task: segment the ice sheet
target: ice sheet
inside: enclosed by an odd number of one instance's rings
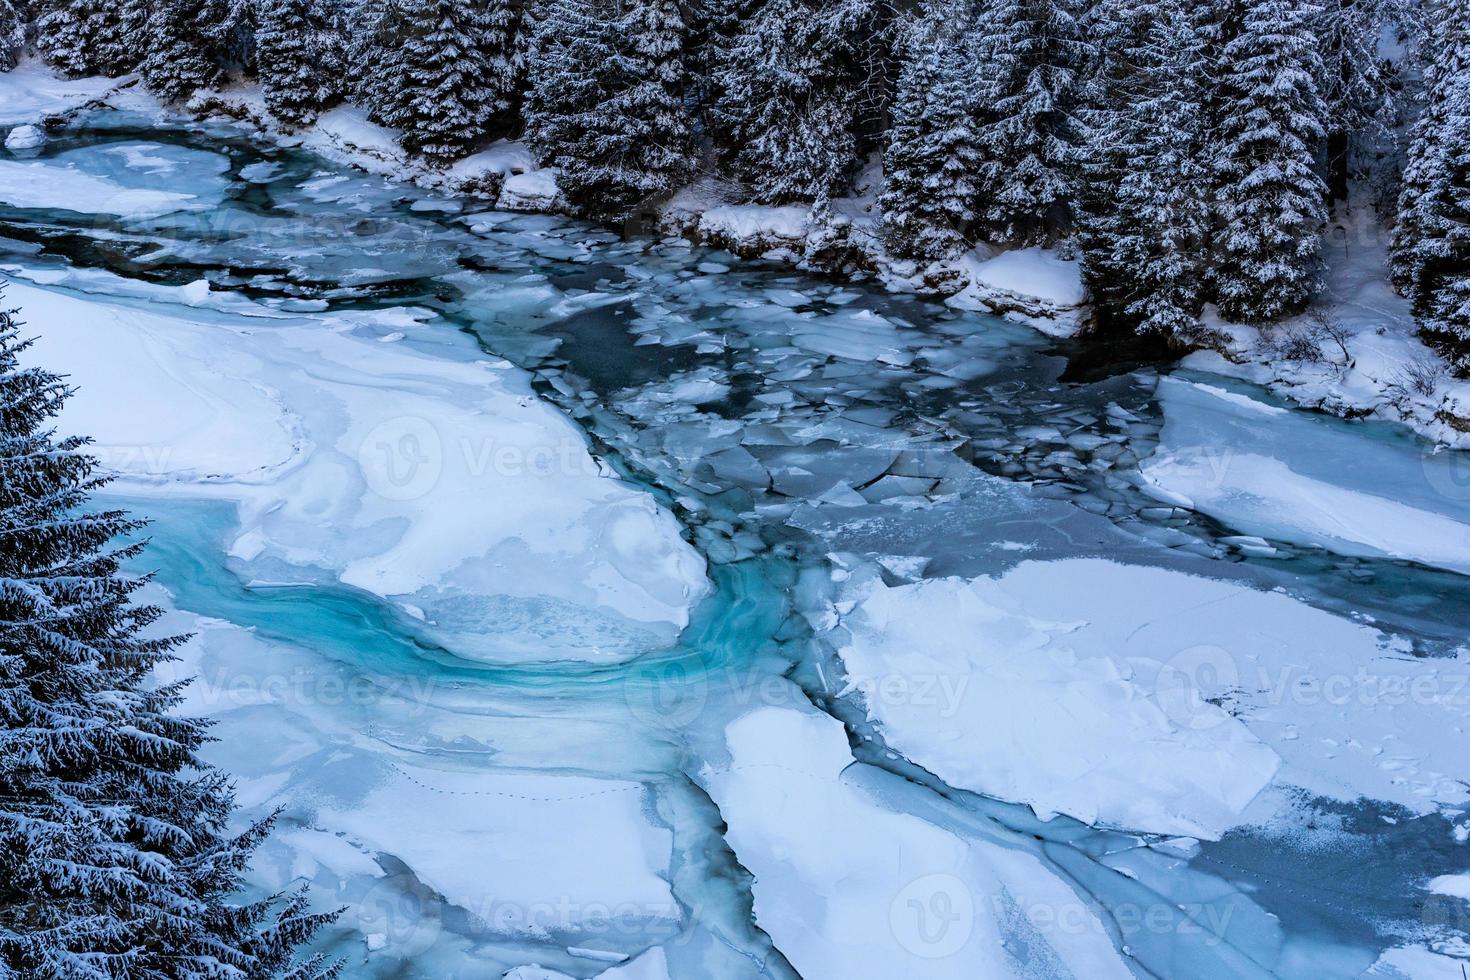
[[[761,707],[733,721],[726,730],[729,764],[711,766],[703,776],[729,826],[727,837],[741,863],[754,874],[755,916],[801,976],[811,980],[915,976],[929,980],[1080,975],[1121,980],[1131,975],[1091,908],[1033,855],[958,835],[912,815],[889,809],[843,775],[853,762],[842,726],[830,717],[793,708]]]
[[[275,579],[289,568],[327,570],[345,583],[413,605],[463,654],[494,659],[618,659],[670,641],[706,588],[702,559],[680,538],[678,526],[651,498],[606,475],[589,455],[583,434],[532,395],[523,376],[504,362],[487,361],[470,347],[455,359],[378,341],[368,327],[374,316],[288,317],[246,305],[252,316],[182,306],[201,299],[186,288],[155,290],[156,302],[119,302],[15,282],[7,295],[41,337],[36,356],[69,376],[80,390],[63,421],[68,428],[95,434],[106,462],[120,471],[131,490],[219,495],[240,503],[242,524],[231,553]],[[75,273],[73,285],[96,285]]]
[[[1166,420],[1158,451],[1142,464],[1146,485],[1167,502],[1187,504],[1247,534],[1324,547],[1339,554],[1403,558],[1462,572],[1470,572],[1470,491],[1456,451],[1438,453],[1399,434],[1381,433],[1370,439],[1341,421],[1280,412],[1265,419],[1275,406],[1219,386],[1170,377],[1160,383],[1159,394]]]

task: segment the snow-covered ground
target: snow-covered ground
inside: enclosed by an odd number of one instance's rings
[[[12,270],[8,298],[38,330],[37,355],[80,388],[63,418],[66,428],[94,435],[103,461],[119,472],[125,492],[219,496],[239,504],[239,529],[229,551],[260,579],[309,580],[319,572],[395,601],[465,653],[491,660],[558,659],[616,660],[670,642],[706,589],[703,560],[681,538],[677,524],[649,498],[599,469],[579,429],[536,399],[520,371],[467,349],[458,360],[420,352],[401,338],[424,327],[414,311],[332,316],[290,316],[240,300],[213,305],[207,286],[139,287],[100,273]]]
[[[522,716],[510,723],[464,707],[473,700],[437,682],[430,665],[398,678],[333,662],[305,647],[274,641],[229,622],[171,610],[159,629],[194,634],[164,676],[193,676],[184,710],[218,720],[209,756],[232,774],[245,815],[253,820],[282,808],[279,825],[253,863],[250,881],[267,893],[310,881],[318,908],[346,907],[339,927],[350,936],[346,952],[368,966],[413,963],[425,975],[462,969],[478,955],[480,964],[530,962],[532,943],[553,949],[580,941],[593,949],[563,954],[560,962],[593,966],[630,955],[646,937],[675,937],[684,915],[668,886],[671,833],[652,819],[647,786],[626,780],[518,768],[519,747],[543,740],[567,743],[604,737],[595,723],[569,718]],[[608,976],[663,979],[663,955],[656,949]],[[150,586],[148,599],[173,604],[158,586]]]
[[[1186,366],[1254,381],[1299,404],[1348,417],[1368,416],[1406,424],[1434,442],[1461,449],[1470,448],[1470,381],[1450,376],[1441,358],[1416,336],[1417,327],[1407,300],[1394,292],[1387,279],[1389,229],[1380,225],[1365,202],[1335,225],[1324,246],[1324,290],[1306,314],[1266,328],[1223,323],[1212,317],[1208,321],[1227,341],[1223,352],[1202,351],[1185,358]]]
[[[105,95],[117,85],[117,80],[99,77],[68,79],[59,77],[42,62],[36,59],[27,59],[10,71],[0,73],[0,130],[38,123],[51,116],[61,116]]]

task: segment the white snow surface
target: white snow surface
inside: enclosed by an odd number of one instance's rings
[[[0,128],[10,128],[39,122],[48,116],[64,114],[104,95],[115,86],[116,80],[102,77],[70,79],[60,78],[44,63],[36,59],[27,59],[8,72],[0,72]]]
[[[755,920],[806,980],[851,980],[856,977],[923,977],[927,980],[1027,977],[1038,964],[1049,964],[1050,973],[1122,980],[1131,975],[1089,906],[1034,856],[992,842],[965,837],[888,806],[848,777],[853,761],[841,723],[810,710],[766,706],[735,719],[725,730],[729,763],[708,767],[702,776],[729,827],[726,838],[743,866],[752,872]],[[1047,919],[1032,917],[1034,910],[1047,910]]]
[[[981,285],[1023,296],[1033,297],[1062,307],[1080,305],[1085,298],[1079,262],[1061,258],[1052,250],[1033,247],[1005,251],[988,258],[967,255],[965,264],[973,281]]]
[[[1093,559],[1022,563],[999,577],[931,580],[890,588],[875,577],[855,577],[851,600],[857,603],[836,634],[851,689],[859,692],[890,745],[950,784],[1093,823],[1162,834],[1215,839],[1232,826],[1271,818],[1249,805],[1272,782],[1347,801],[1366,795],[1425,812],[1470,799],[1455,775],[1470,744],[1470,651],[1448,660],[1415,659],[1372,628],[1320,611],[1284,594],[1157,568]]]
[[[412,313],[292,317],[236,299],[211,310],[209,289],[150,287],[147,300],[105,299],[82,292],[91,288],[128,290],[110,277],[74,271],[32,274],[46,286],[14,281],[6,294],[40,337],[35,357],[69,376],[79,390],[63,417],[65,428],[94,435],[103,462],[118,471],[128,492],[206,495],[237,501],[241,524],[230,553],[272,579],[291,569],[323,569],[343,582],[421,609],[459,653],[490,659],[619,659],[670,641],[707,589],[703,562],[652,498],[605,474],[590,456],[581,431],[533,395],[522,373],[467,346],[460,359],[420,352],[409,343],[379,344],[373,331],[383,317],[417,327]]]
[[[1286,412],[1261,400],[1212,385],[1171,377],[1160,382],[1159,396],[1166,420],[1158,450],[1142,464],[1146,487],[1167,503],[1181,504],[1208,514],[1244,533],[1322,547],[1343,555],[1402,558],[1461,572],[1470,572],[1470,485],[1459,450],[1436,451],[1403,438],[1369,438],[1336,420]]]
[[[1326,268],[1322,293],[1305,314],[1265,328],[1221,322],[1210,310],[1206,321],[1223,335],[1228,358],[1212,350],[1191,354],[1183,363],[1196,369],[1241,378],[1265,386],[1284,398],[1337,415],[1362,414],[1406,425],[1435,442],[1470,450],[1470,380],[1453,378],[1438,355],[1419,338],[1409,300],[1395,293],[1388,280],[1387,230],[1376,222],[1371,201],[1357,200],[1348,215],[1339,214],[1323,250]],[[1320,356],[1294,359],[1281,353],[1285,341],[1306,338],[1305,350],[1317,349]],[[1320,328],[1323,321],[1340,336],[1341,342]]]

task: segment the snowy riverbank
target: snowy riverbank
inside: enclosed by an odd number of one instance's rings
[[[1219,348],[1189,355],[1188,366],[1252,380],[1306,407],[1346,417],[1372,417],[1397,422],[1446,447],[1470,448],[1470,382],[1452,378],[1439,357],[1416,337],[1416,325],[1407,303],[1386,284],[1386,230],[1376,227],[1368,208],[1360,205],[1349,219],[1335,225],[1326,250],[1326,289],[1308,314],[1263,329],[1208,318]],[[652,226],[634,230],[686,237],[740,255],[788,262],[800,268],[871,277],[891,290],[937,297],[959,309],[996,313],[1060,338],[1078,334],[1088,317],[1078,261],[1045,248],[998,251],[981,245],[955,260],[923,267],[890,257],[878,239],[880,170],[874,164],[859,178],[852,195],[835,200],[822,216],[805,205],[772,206],[740,203],[740,189],[717,178],[703,178],[661,205]],[[300,146],[337,163],[445,193],[481,199],[499,210],[545,213],[565,212],[554,169],[538,168],[528,145],[502,140],[442,171],[428,167],[402,150],[395,131],[372,123],[361,108],[345,104],[324,113],[314,125],[298,133],[286,133],[266,111],[258,86],[239,85],[197,94],[185,108],[196,117],[222,116],[284,146]],[[98,100],[157,117],[169,113],[129,78],[64,80],[34,60],[0,75],[0,129],[56,119]]]

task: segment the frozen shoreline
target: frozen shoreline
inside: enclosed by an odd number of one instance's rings
[[[1208,310],[1205,325],[1217,331],[1221,350],[1200,350],[1184,358],[1186,366],[1254,381],[1307,408],[1346,417],[1371,417],[1402,424],[1442,447],[1470,449],[1470,382],[1449,377],[1437,355],[1419,340],[1407,302],[1387,287],[1385,232],[1369,220],[1341,233],[1358,235],[1360,245],[1327,248],[1326,290],[1307,314],[1264,329],[1222,322]],[[738,189],[716,178],[702,178],[661,204],[652,231],[726,249],[745,258],[761,257],[791,263],[795,268],[872,277],[889,290],[933,297],[964,310],[995,313],[1060,339],[1078,335],[1089,315],[1078,262],[1038,248],[998,252],[982,245],[953,260],[924,267],[889,257],[877,238],[879,169],[875,163],[859,177],[853,194],[833,201],[827,216],[819,220],[810,207],[738,204]],[[478,198],[505,212],[565,213],[553,169],[538,168],[526,144],[502,140],[438,172],[404,153],[393,131],[369,122],[361,108],[343,104],[323,114],[316,124],[299,133],[287,133],[268,116],[258,87],[239,85],[197,93],[185,109],[196,117],[223,116],[285,146],[301,146],[337,163],[444,193]],[[101,100],[156,115],[168,112],[137,86],[134,77],[66,81],[31,60],[11,73],[0,73],[0,93],[22,108],[0,117],[0,128],[66,115]],[[1318,322],[1333,324],[1325,334]]]

